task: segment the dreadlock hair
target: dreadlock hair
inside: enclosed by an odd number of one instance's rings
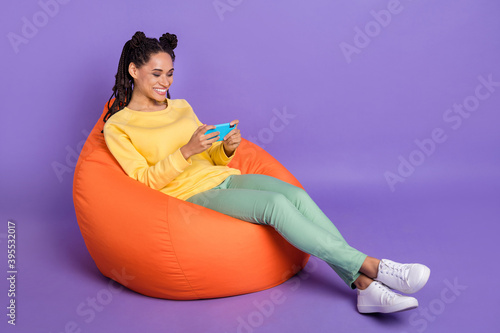
[[[115,76],[115,84],[113,87],[113,92],[107,104],[108,110],[103,119],[105,123],[112,115],[126,107],[131,100],[133,87],[133,79],[128,70],[130,63],[134,63],[138,69],[150,60],[151,55],[161,52],[165,52],[170,55],[173,62],[175,58],[174,50],[177,45],[177,37],[175,34],[165,33],[159,39],[146,37],[143,32],[137,31],[130,40],[126,42],[123,48],[120,59],[117,72]],[[171,98],[168,90],[167,92],[167,98]],[[112,104],[111,100],[115,98]]]

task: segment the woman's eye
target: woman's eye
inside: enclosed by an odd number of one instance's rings
[[[161,75],[159,74],[154,73],[152,74],[156,77],[159,77]]]
[[[173,75],[173,73],[171,73],[167,75],[169,76],[167,77],[172,77]]]

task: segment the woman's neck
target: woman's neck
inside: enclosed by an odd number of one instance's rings
[[[138,111],[147,112],[159,111],[164,109],[169,106],[166,98],[164,102],[159,102],[155,100],[150,99],[145,96],[139,96],[133,92],[131,99],[127,106],[129,109]]]

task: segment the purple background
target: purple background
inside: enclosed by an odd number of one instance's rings
[[[0,239],[1,252],[6,253],[7,219],[17,223],[17,327],[7,325],[8,286],[4,277],[0,285],[1,331],[36,332],[74,332],[349,332],[491,332],[498,329],[498,254],[500,162],[500,87],[496,87],[455,130],[442,116],[454,105],[472,101],[480,76],[500,83],[500,2],[493,0],[401,0],[385,27],[378,24],[371,13],[387,9],[393,1],[191,1],[62,1],[54,7],[54,0],[3,2],[1,16],[3,81],[2,85]],[[98,271],[86,249],[76,221],[72,199],[72,177],[77,154],[110,95],[122,46],[138,29],[155,38],[168,31],[179,37],[172,98],[188,99],[203,123],[222,123],[238,118],[243,136],[261,145],[287,167],[298,179],[353,246],[375,257],[428,264],[433,274],[426,287],[415,295],[421,304],[417,310],[388,315],[359,315],[355,309],[356,293],[348,289],[326,264],[313,257],[302,273],[282,285],[257,293],[220,299],[197,301],[174,301],[149,298],[127,290],[117,293],[91,316],[87,300],[104,295],[109,282]],[[420,164],[391,190],[384,173],[398,171],[401,155],[404,159],[424,157]],[[447,137],[427,156],[417,152],[416,140],[428,140],[436,127]],[[340,45],[366,43],[348,58],[343,53]],[[273,289],[283,292],[280,304],[269,305]],[[14,34],[22,38],[24,25],[25,42],[14,47],[8,38]],[[284,111],[291,115],[286,124],[272,119]],[[225,4],[227,11],[218,14],[213,3]],[[6,255],[2,255],[2,275],[7,276]],[[368,28],[369,42],[356,35]],[[81,305],[88,312],[81,316],[76,311]],[[449,284],[457,283],[462,289],[450,290]],[[54,164],[67,171],[57,174]],[[35,22],[38,31],[28,29]]]

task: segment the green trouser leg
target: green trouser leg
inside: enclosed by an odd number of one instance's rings
[[[353,283],[359,276],[359,269],[367,256],[348,245],[338,230],[304,190],[300,188],[270,176],[253,174],[229,176],[225,181],[211,189],[197,194],[185,200],[239,219],[253,223],[270,225],[290,243],[301,250],[325,261],[351,288],[355,288]]]

